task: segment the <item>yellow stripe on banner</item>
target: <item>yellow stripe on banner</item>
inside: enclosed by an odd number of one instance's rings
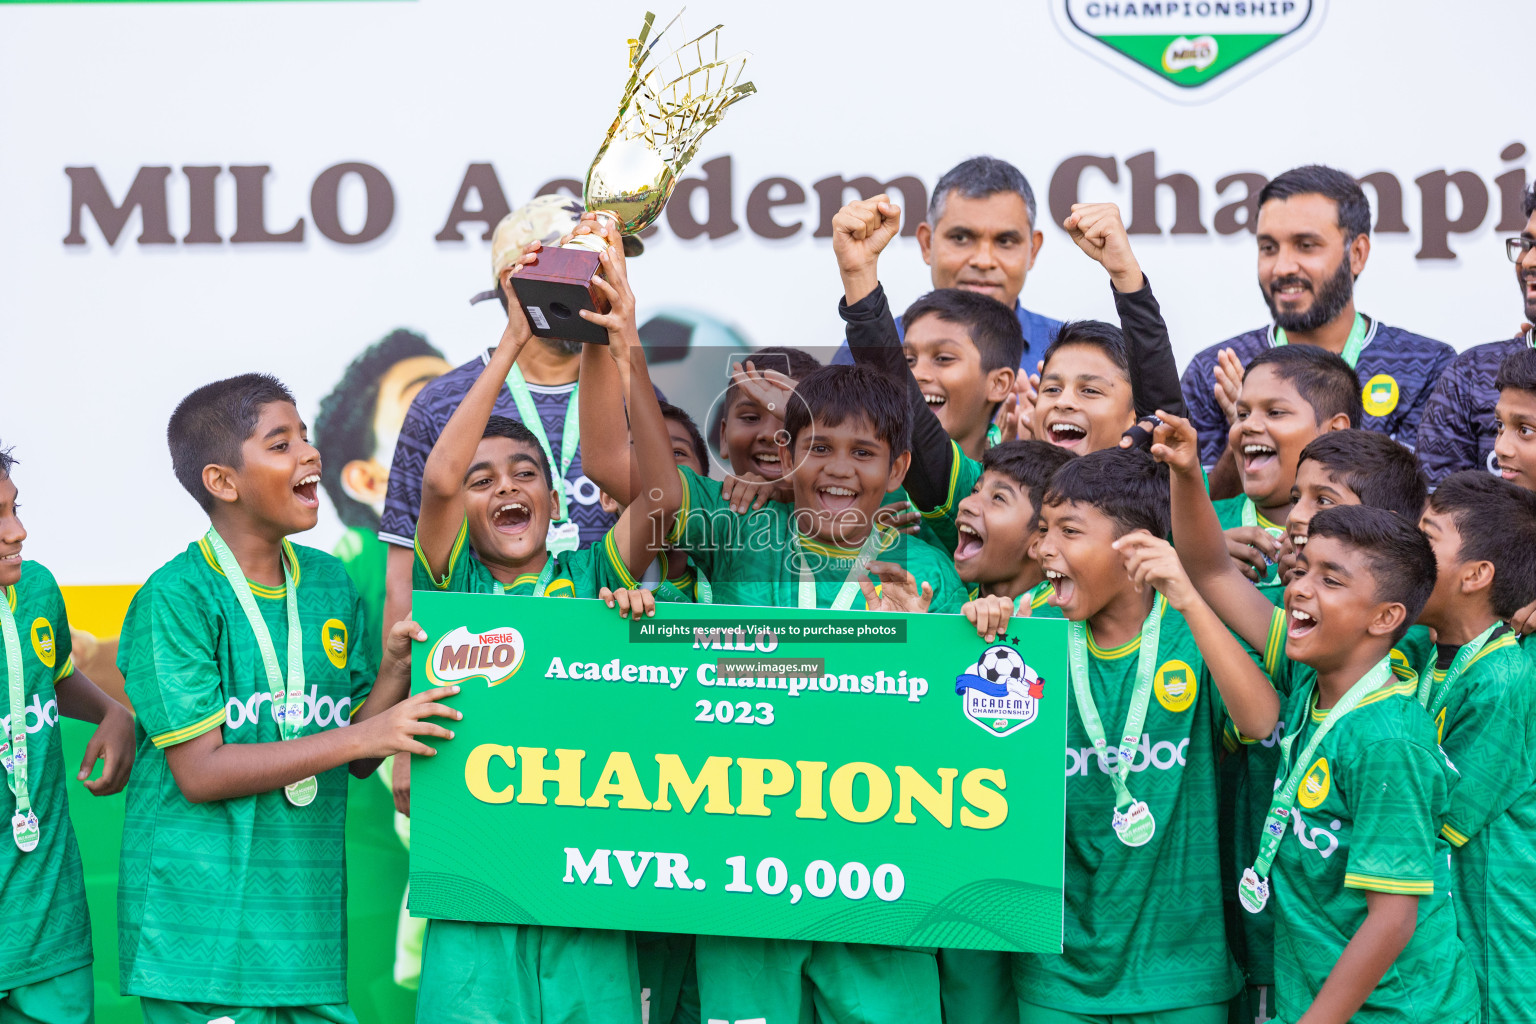
[[[1432,895],[1434,891],[1433,880],[1409,881],[1355,873],[1346,873],[1344,887],[1396,894],[1421,895]]]
[[[217,712],[194,724],[150,738],[157,748],[163,748],[181,743],[197,737],[221,725],[225,720],[225,711],[222,707]]]
[[[1443,825],[1442,832],[1446,839],[1451,842],[1454,846],[1460,847],[1465,845],[1469,841],[1469,837],[1454,829],[1449,823]]]

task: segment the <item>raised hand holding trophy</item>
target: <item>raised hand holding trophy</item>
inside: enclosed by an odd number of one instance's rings
[[[680,14],[652,38],[654,15],[648,12],[638,39],[629,40],[630,76],[616,117],[589,170],[582,195],[586,209],[612,221],[623,235],[627,255],[637,255],[643,247],[636,235],[660,217],[679,176],[695,154],[703,135],[720,122],[728,106],[756,91],[751,82],[739,82],[748,54],[741,53],[723,60],[718,57],[719,25],[654,60],[663,38],[676,27],[681,34]],[[606,330],[580,317],[579,309],[607,313],[607,302],[591,282],[600,268],[601,234],[577,235],[562,246],[542,249],[535,265],[525,267],[509,280],[535,336],[607,344]]]

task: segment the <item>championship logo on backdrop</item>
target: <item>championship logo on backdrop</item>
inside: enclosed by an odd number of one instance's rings
[[[1207,99],[1247,76],[1226,74],[1240,67],[1246,72],[1255,71],[1299,46],[1321,22],[1325,0],[1054,0],[1052,10],[1064,35],[1078,47],[1118,68],[1131,69],[1132,76],[1169,97],[1190,102]],[[1215,89],[1204,88],[1220,78],[1223,86]]]
[[[996,736],[1006,736],[1030,724],[1038,715],[1038,703],[1043,696],[1043,681],[1013,647],[997,644],[986,649],[976,663],[956,677],[956,693],[961,695],[964,715],[979,726]]]
[[[525,644],[519,632],[511,627],[501,627],[478,633],[471,632],[461,626],[441,638],[433,645],[427,664],[427,676],[435,686],[459,684],[480,679],[494,687],[512,677],[520,667],[525,653]]]

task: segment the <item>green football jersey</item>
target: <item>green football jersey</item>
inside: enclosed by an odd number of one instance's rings
[[[1440,833],[1458,777],[1438,745],[1434,725],[1416,701],[1416,680],[1397,677],[1367,697],[1322,739],[1298,790],[1290,828],[1280,844],[1272,869],[1278,1016],[1295,1021],[1309,1007],[1365,917],[1367,891],[1418,896],[1417,923],[1411,939],[1352,1020],[1420,1024],[1476,1021],[1479,995],[1475,974],[1456,931],[1449,847]],[[1298,724],[1293,757],[1304,749],[1310,731],[1328,715],[1313,706],[1315,672],[1280,655],[1271,660],[1276,687],[1283,693],[1282,718]]]
[[[958,542],[957,523],[958,503],[972,493],[982,474],[982,462],[966,455],[955,442],[950,441],[953,451],[949,484],[944,503],[934,509],[919,509],[925,525],[931,536],[931,541],[942,550],[952,555]],[[921,534],[926,541],[930,538]]]
[[[0,904],[5,919],[4,960],[0,962],[0,992],[59,976],[92,962],[90,927],[80,855],[68,810],[65,766],[54,683],[73,675],[69,626],[62,595],[51,573],[38,562],[24,560],[17,585],[0,590],[14,617],[19,641],[25,697],[21,723],[13,720],[5,690],[0,691],[0,751],[10,757],[13,729],[25,728],[30,800],[40,828],[40,842],[33,851],[23,854],[7,834],[0,841]],[[0,817],[7,826],[16,810],[15,798],[9,786],[0,785]],[[0,635],[0,687],[4,687],[6,644]]]
[[[1453,846],[1451,861],[1458,931],[1481,984],[1483,1021],[1510,1021],[1529,1017],[1536,994],[1536,951],[1530,941],[1531,924],[1536,921],[1536,894],[1529,881],[1536,876],[1536,673],[1513,633],[1503,632],[1491,639],[1464,670],[1434,720],[1441,747],[1460,775],[1460,784],[1453,790],[1441,833]],[[1446,650],[1433,672],[1437,691],[1455,650]]]
[[[1214,501],[1213,504],[1223,530],[1235,528],[1243,526],[1243,510],[1249,499],[1244,495],[1240,494],[1231,498]],[[1278,602],[1277,592],[1283,592],[1283,583],[1278,576],[1278,566],[1276,562],[1268,562],[1265,577],[1256,583],[1257,588],[1273,601]],[[1272,522],[1255,507],[1256,524],[1267,531],[1282,531],[1285,524]]]
[[[388,551],[391,545],[379,540],[376,532],[349,527],[331,551],[340,560],[364,604],[367,630],[360,642],[370,643],[375,650],[382,650],[382,627],[386,589]]]
[[[679,466],[686,497],[667,542],[689,553],[691,559],[711,579],[716,603],[764,607],[798,607],[798,561],[792,548],[792,505],[770,501],[763,509],[745,514],[734,513],[721,495],[722,484]],[[948,555],[923,541],[891,530],[882,530],[882,545],[875,558],[903,565],[919,583],[927,581],[933,589],[931,612],[959,612],[966,594]],[[830,608],[853,565],[857,552],[808,540],[802,542],[814,576],[818,608]],[[861,589],[853,597],[852,609],[866,607]]]
[[[348,779],[345,765],[322,773],[314,801],[303,808],[290,804],[281,790],[195,805],[183,796],[167,764],[164,749],[221,728],[224,743],[274,743],[282,739],[255,634],[206,540],[200,540],[156,571],[136,594],[125,619],[118,660],[136,716],[137,758],[127,791],[119,886],[120,981],[123,993],[181,1002],[266,1006],[346,1002],[344,825]],[[306,690],[300,723],[304,734],[346,726],[376,679],[377,651],[360,640],[365,630],[364,606],[340,563],[329,554],[284,542],[297,596]],[[283,667],[288,640],[285,588],[249,584]]]
[[[1243,870],[1252,865],[1258,851],[1258,842],[1276,786],[1280,760],[1279,744],[1289,728],[1283,689],[1280,719],[1271,734],[1257,741],[1239,736],[1229,722],[1223,738],[1228,754],[1223,766],[1223,784],[1232,786],[1233,822],[1230,851],[1224,854],[1225,894],[1235,905],[1235,886]],[[1243,935],[1241,964],[1249,985],[1274,985],[1274,902],[1256,914],[1235,910]],[[1416,681],[1417,675],[1410,666],[1416,658],[1421,665],[1424,651],[1434,647],[1427,628],[1415,624],[1391,651],[1391,664],[1399,681]],[[1290,686],[1289,674],[1276,675],[1276,666],[1284,657],[1286,618],[1283,608],[1275,609],[1262,665],[1278,686]],[[1283,587],[1273,592],[1277,598],[1283,596]]]
[[[1152,694],[1140,742],[1126,784],[1134,798],[1147,803],[1157,826],[1151,841],[1135,849],[1120,842],[1111,826],[1116,797],[1109,777],[1117,760],[1114,748],[1127,718],[1139,660],[1140,636],[1109,651],[1088,640],[1091,688],[1111,749],[1101,763],[1077,712],[1068,716],[1066,763],[1066,828],[1063,955],[1016,954],[1013,961],[1014,989],[1032,1003],[1080,1014],[1133,1014],[1215,1003],[1237,993],[1241,981],[1227,949],[1216,825],[1219,739],[1228,716],[1183,616],[1164,607]],[[1048,605],[1035,614],[1060,618],[1059,610]]]
[[[604,537],[603,541],[590,547],[558,554],[554,571],[542,592],[542,596],[595,598],[601,588],[620,589],[637,585],[619,556],[614,537],[614,526]],[[489,570],[474,553],[469,541],[466,521],[461,527],[451,550],[446,574],[435,580],[417,541],[413,566],[413,589],[444,592],[489,594],[495,592],[497,582]],[[510,586],[504,586],[504,593],[513,596],[534,596],[540,572],[520,574]]]

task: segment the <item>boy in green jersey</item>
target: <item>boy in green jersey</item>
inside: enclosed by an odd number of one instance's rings
[[[1496,461],[1494,468],[1502,478],[1527,490],[1536,490],[1536,349],[1526,346],[1506,356],[1501,364],[1495,383],[1498,393],[1495,411],[1496,436],[1493,454]]]
[[[1225,552],[1200,470],[1196,434],[1187,421],[1168,416],[1157,429],[1153,454],[1172,468],[1172,509],[1177,550],[1197,588],[1232,630],[1258,650],[1279,696],[1256,733],[1240,727],[1246,736],[1268,736],[1280,719],[1292,724],[1280,746],[1280,771],[1252,864],[1244,868],[1237,896],[1247,912],[1274,905],[1278,1017],[1290,1021],[1476,1021],[1478,1012],[1476,981],[1455,930],[1447,847],[1438,833],[1458,777],[1437,746],[1433,725],[1413,700],[1417,679],[1395,673],[1393,651],[1435,586],[1435,554],[1413,523],[1388,510],[1354,506],[1331,507],[1313,514],[1280,610],[1258,597]]]
[[[601,598],[624,615],[653,613],[654,599],[649,591],[633,589],[652,561],[681,495],[668,427],[648,377],[620,246],[615,238],[602,257],[603,274],[595,282],[609,300],[609,313],[582,315],[608,329],[608,346],[586,346],[583,373],[596,359],[612,363],[635,426],[637,471],[652,484],[640,489],[599,545],[554,556],[545,547],[549,521],[559,514],[550,466],[536,437],[521,423],[491,414],[502,381],[532,335],[520,305],[508,303],[508,324],[488,363],[440,435],[425,466],[416,539],[415,589],[528,596]],[[424,1024],[447,1022],[640,1022],[643,996],[637,970],[635,936],[622,931],[433,920],[427,925],[416,1019]],[[663,993],[650,993],[656,1021],[671,1021],[681,977]],[[620,410],[603,402],[584,402],[583,433],[597,416],[616,417]],[[502,290],[511,295],[510,278],[519,266],[538,262],[537,244],[502,273]],[[665,967],[678,959],[667,946],[658,958]]]
[[[1044,496],[1038,556],[1054,591],[1042,613],[1071,619],[1071,683],[1076,713],[1068,717],[1064,954],[1058,957],[1019,953],[1012,962],[1021,1023],[1144,1020],[1220,1023],[1240,981],[1227,949],[1221,913],[1220,869],[1215,831],[1218,743],[1228,712],[1212,681],[1236,675],[1265,686],[1255,662],[1188,587],[1148,586],[1147,565],[1169,565],[1167,484],[1161,469],[1141,450],[1109,448],[1070,461],[1057,472]]]
[[[1292,503],[1276,567],[1279,580],[1287,579],[1296,566],[1296,552],[1304,548],[1310,519],[1321,510],[1342,505],[1363,505],[1393,512],[1407,521],[1416,521],[1427,501],[1427,485],[1413,452],[1380,432],[1351,428],[1321,434],[1302,448],[1291,493]],[[1242,869],[1253,862],[1280,761],[1279,744],[1289,725],[1283,716],[1272,732],[1255,743],[1241,743],[1234,734],[1224,738],[1227,754],[1223,764],[1223,797],[1232,814],[1222,820],[1230,937],[1247,982],[1244,991],[1234,1005],[1234,1024],[1260,1024],[1274,1015],[1273,910],[1269,907],[1256,914],[1243,911],[1236,901],[1235,884]],[[1419,661],[1432,644],[1424,627],[1414,625],[1392,650],[1393,670],[1403,679],[1415,674],[1410,662]],[[1258,591],[1258,597],[1271,606],[1283,599],[1283,588]],[[1260,614],[1270,614],[1251,591],[1245,601]]]
[[[1536,870],[1536,670],[1504,622],[1536,596],[1536,496],[1481,470],[1467,470],[1445,478],[1431,497],[1420,524],[1437,557],[1437,583],[1417,621],[1435,631],[1437,646],[1433,659],[1418,665],[1418,697],[1434,721],[1440,744],[1462,778],[1452,794],[1441,833],[1451,844],[1458,930],[1481,984],[1483,1021],[1516,1020],[1529,1015],[1536,967],[1528,930],[1536,919],[1536,893],[1527,882]]]
[[[118,903],[121,990],[141,997],[145,1019],[156,1024],[201,1024],[221,1016],[242,1024],[278,1021],[353,1022],[346,991],[344,827],[347,771],[364,778],[388,755],[404,750],[431,757],[419,735],[450,737],[449,729],[425,719],[460,716],[437,701],[458,689],[440,688],[410,697],[410,643],[426,636],[410,621],[391,629],[377,673],[362,602],[338,559],[286,539],[316,525],[321,464],[289,391],[269,375],[249,374],[203,386],[181,400],[167,430],[174,474],[212,520],[207,534],[154,573],[135,596],[126,617],[118,661],[136,717],[137,765],[128,787]]]
[[[22,550],[27,534],[18,516],[18,490],[10,475],[15,459],[0,446],[0,659],[8,698],[0,718],[0,758],[7,786],[0,790],[0,816],[10,824],[9,836],[0,840],[0,903],[6,920],[6,958],[0,966],[0,1020],[22,1024],[85,1024],[93,1019],[94,997],[90,927],[80,855],[68,810],[59,716],[98,723],[76,777],[96,797],[116,793],[126,784],[133,762],[133,724],[128,711],[101,691],[72,661],[69,626],[62,595],[50,572],[38,562],[23,560]],[[97,760],[105,759],[101,778],[87,780]]]
[[[1245,371],[1235,407],[1235,418],[1229,434],[1229,448],[1235,453],[1243,493],[1215,503],[1232,556],[1265,593],[1276,593],[1283,587],[1275,564],[1291,503],[1300,451],[1312,440],[1329,431],[1359,427],[1363,411],[1358,380],[1350,366],[1335,354],[1315,345],[1269,347],[1252,360]]]

